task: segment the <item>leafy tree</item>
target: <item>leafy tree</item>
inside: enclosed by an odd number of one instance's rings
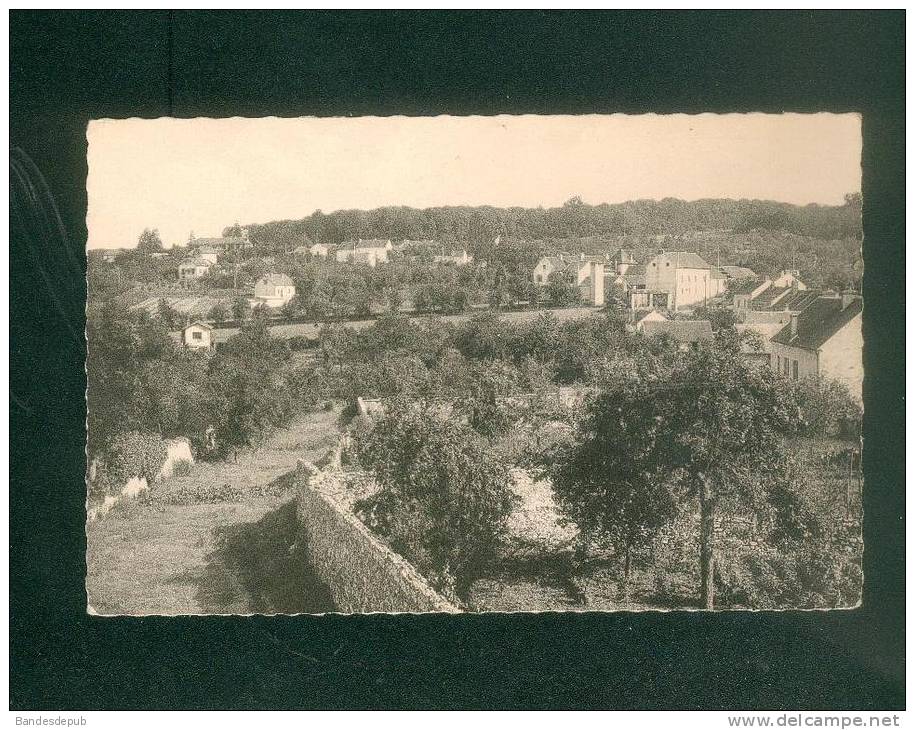
[[[206,410],[214,426],[218,450],[224,454],[231,452],[236,458],[239,448],[258,444],[271,429],[285,423],[292,413],[294,404],[291,395],[282,378],[281,367],[289,358],[290,354],[286,344],[271,337],[263,321],[254,320],[239,334],[229,339],[209,364]]]
[[[648,466],[657,480],[668,481],[663,489],[676,489],[685,498],[698,501],[700,556],[700,593],[704,607],[714,608],[716,544],[714,523],[724,502],[745,506],[768,502],[788,480],[785,461],[781,456],[783,435],[796,427],[798,412],[792,398],[769,371],[752,371],[733,350],[705,346],[687,354],[669,378],[611,392],[600,401],[604,409],[617,412],[615,416],[602,419],[593,415],[583,442],[590,451],[574,451],[566,463],[561,498],[567,504],[574,503],[577,515],[596,509],[602,512],[596,519],[610,535],[625,535],[633,514],[644,516],[657,505],[668,505],[666,494],[659,485],[650,507],[643,504],[632,513],[619,509],[618,486],[612,499],[599,493],[608,479],[606,459],[594,459],[596,444],[608,445],[614,437],[622,437],[631,424],[636,448],[620,449],[613,466],[624,478],[622,494],[633,494],[643,483]]]
[[[233,301],[231,308],[231,312],[234,319],[238,321],[244,321],[247,317],[250,310],[248,302],[244,297],[236,297]]]
[[[230,309],[222,302],[217,302],[210,310],[208,314],[208,319],[215,322],[222,322],[228,320],[230,316]]]
[[[164,298],[159,300],[157,307],[157,316],[169,330],[176,330],[182,327],[184,322],[184,316]]]
[[[812,376],[790,384],[800,409],[801,419],[800,431],[805,435],[815,437],[834,436],[844,434],[854,436],[859,435],[862,414],[860,405],[856,401],[845,384],[829,378]]]
[[[579,429],[579,437],[571,446],[564,444],[556,452],[547,452],[544,459],[559,505],[579,527],[583,544],[611,545],[622,560],[622,594],[628,596],[632,552],[648,546],[660,529],[678,513],[680,502],[680,483],[670,479],[656,459],[659,425],[656,414],[643,404],[652,396],[650,383],[644,380],[632,379],[590,401]]]
[[[157,252],[163,251],[163,244],[159,235],[158,229],[151,229],[145,228],[138,239],[137,251],[146,254]]]
[[[547,296],[553,305],[558,306],[568,306],[580,302],[580,293],[573,280],[570,273],[563,271],[558,271],[551,273],[546,289]]]
[[[389,539],[394,549],[404,555],[441,587],[463,594],[492,560],[506,531],[506,521],[514,503],[508,468],[494,457],[487,443],[471,429],[430,409],[417,408],[402,402],[392,402],[387,412],[358,446],[359,461],[375,474],[381,489],[377,496],[359,506],[366,520]]]

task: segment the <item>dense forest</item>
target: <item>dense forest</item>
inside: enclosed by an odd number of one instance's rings
[[[675,199],[629,201],[617,204],[589,205],[574,197],[558,208],[499,208],[488,206],[437,207],[422,210],[408,207],[387,207],[370,210],[341,210],[326,214],[319,210],[302,219],[247,225],[253,241],[268,245],[299,243],[306,237],[314,242],[335,243],[362,238],[430,240],[467,245],[471,250],[492,241],[496,237],[535,240],[599,236],[603,237],[677,235],[699,231],[744,233],[756,230],[778,231],[818,239],[861,238],[861,195],[849,194],[842,206],[807,205],[799,206],[771,201],[716,199],[686,201]]]

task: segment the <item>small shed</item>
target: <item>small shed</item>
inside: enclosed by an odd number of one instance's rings
[[[196,321],[183,328],[182,333],[182,344],[186,347],[193,349],[211,349],[213,346],[213,328],[205,322],[200,321]]]

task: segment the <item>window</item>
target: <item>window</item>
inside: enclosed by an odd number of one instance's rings
[[[798,361],[794,360],[792,364],[792,374],[793,380],[797,381],[798,379]]]
[[[777,372],[780,372],[781,370],[781,355],[777,356],[777,369],[776,367]]]
[[[783,362],[784,366],[784,373],[786,376],[789,374],[790,360],[786,357]]]
[[[197,340],[202,340],[202,332],[197,331],[193,331],[195,332],[192,332],[192,339]]]

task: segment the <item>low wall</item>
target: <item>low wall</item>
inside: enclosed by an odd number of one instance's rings
[[[299,461],[296,476],[298,492],[297,513],[307,541],[306,548],[314,573],[327,586],[338,611],[346,613],[399,612],[457,612],[457,608],[438,594],[410,564],[379,541],[358,518],[341,505],[323,489],[329,481],[340,478],[331,471],[319,472],[312,465]]]

